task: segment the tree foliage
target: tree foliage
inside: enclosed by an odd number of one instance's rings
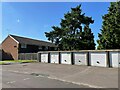
[[[85,16],[85,13],[82,14],[81,5],[76,6],[78,7],[72,8],[71,7],[71,12],[66,12],[68,13],[64,14],[64,18],[62,20],[61,18],[60,27],[56,26],[52,26],[52,28],[53,30],[49,32],[45,32],[46,37],[51,41],[57,45],[58,45],[59,49],[62,50],[79,50],[84,49],[82,50],[87,49],[95,49],[94,36],[89,26],[90,24],[94,23],[94,20],[92,20],[92,17]]]
[[[106,14],[102,17],[103,21],[102,30],[101,28],[101,33],[98,34],[99,40],[97,40],[98,44],[98,49],[120,49],[120,1],[118,2],[112,2],[110,5],[108,12],[108,14]]]

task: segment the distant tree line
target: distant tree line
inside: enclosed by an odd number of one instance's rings
[[[58,46],[59,50],[94,50],[95,48],[94,36],[90,27],[91,26],[89,25],[94,23],[94,20],[90,17],[86,16],[85,13],[82,13],[81,5],[76,6],[78,7],[72,8],[71,7],[71,11],[64,14],[64,18],[62,20],[61,18],[60,26],[52,26],[52,31],[48,32],[45,32],[45,34],[49,41],[56,44]],[[98,46],[97,48],[100,49],[120,49],[120,1],[118,2],[111,2],[108,10],[108,14],[104,14],[106,15],[102,16],[103,22],[102,26],[101,33],[98,33],[98,35],[99,39],[97,40]]]

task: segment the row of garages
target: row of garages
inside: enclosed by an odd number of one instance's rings
[[[94,66],[107,67],[116,67],[120,66],[120,51],[118,50],[88,50],[86,51],[49,51],[39,52],[38,54],[38,58],[39,62],[49,63],[64,64],[80,65]]]

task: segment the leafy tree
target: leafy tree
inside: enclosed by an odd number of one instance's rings
[[[71,12],[66,12],[68,13],[64,14],[64,18],[62,19],[61,20],[60,27],[54,26],[52,28],[53,30],[49,32],[45,32],[46,37],[51,41],[57,45],[58,45],[59,49],[62,50],[73,50],[90,49],[95,49],[94,36],[89,26],[90,24],[94,23],[94,20],[92,20],[92,17],[89,17],[85,16],[85,13],[82,14],[81,5],[80,5],[75,8],[71,8]]]
[[[120,47],[120,1],[118,2],[111,2],[108,12],[108,14],[106,14],[102,17],[103,21],[102,30],[101,28],[101,33],[98,34],[99,40],[97,40],[97,41],[99,45],[98,44],[98,49],[119,49]]]

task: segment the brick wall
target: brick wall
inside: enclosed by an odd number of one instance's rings
[[[12,59],[17,60],[18,58],[18,44],[14,39],[9,36],[3,41],[2,46],[2,48],[5,53],[5,55],[3,55],[3,58],[6,59]]]

